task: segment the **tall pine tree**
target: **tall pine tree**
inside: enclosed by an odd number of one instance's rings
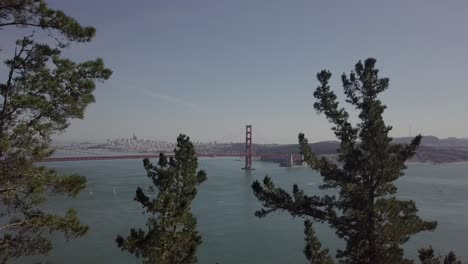
[[[328,223],[330,227],[336,230],[337,236],[346,242],[345,248],[338,250],[336,256],[342,263],[412,263],[404,257],[402,245],[413,235],[423,231],[433,231],[436,227],[436,222],[424,221],[418,217],[415,203],[410,200],[401,200],[396,198],[397,189],[394,183],[398,178],[404,175],[405,161],[412,157],[421,140],[421,135],[415,137],[409,145],[392,144],[388,134],[392,127],[385,125],[382,115],[385,107],[377,96],[389,87],[389,78],[379,78],[379,71],[375,67],[376,59],[368,58],[363,64],[359,61],[350,75],[343,74],[341,78],[347,103],[351,104],[359,113],[360,122],[356,125],[350,124],[348,112],[344,108],[340,108],[335,93],[330,89],[329,82],[332,75],[329,71],[324,70],[316,75],[320,84],[314,93],[316,100],[314,107],[319,113],[324,113],[327,119],[334,125],[332,129],[341,143],[338,150],[338,163],[334,163],[323,157],[318,157],[311,151],[308,141],[303,134],[299,134],[299,143],[306,162],[322,176],[323,182],[320,189],[335,189],[338,195],[308,195],[295,184],[291,194],[275,186],[269,177],[265,177],[263,184],[255,181],[252,186],[255,195],[261,202],[264,207],[255,214],[260,217],[276,211],[288,211],[292,216],[309,218],[319,222]],[[322,256],[325,252],[317,247],[312,247],[309,255]],[[314,263],[328,263],[320,260]]]
[[[21,256],[47,253],[52,249],[49,233],[62,232],[67,239],[82,236],[89,228],[81,224],[75,210],[71,209],[63,214],[52,214],[42,209],[41,205],[52,195],[60,195],[75,196],[85,187],[86,179],[78,175],[59,176],[54,170],[40,166],[36,166],[33,162],[42,160],[53,152],[50,143],[52,135],[65,131],[71,118],[83,118],[86,107],[94,101],[93,93],[96,81],[103,81],[110,77],[111,71],[105,67],[103,61],[99,59],[78,63],[61,57],[61,49],[73,42],[88,42],[94,37],[95,29],[91,27],[83,27],[74,19],[66,15],[62,11],[50,9],[44,0],[0,0],[0,29],[7,27],[16,27],[20,29],[42,29],[56,45],[52,47],[47,44],[36,42],[33,34],[17,40],[13,57],[6,61],[5,81],[0,83],[0,262],[4,263]]]
[[[201,237],[196,229],[196,219],[191,212],[191,204],[197,193],[197,186],[207,179],[206,174],[203,170],[197,171],[198,163],[193,144],[190,142],[190,138],[184,135],[178,135],[174,158],[167,159],[164,154],[160,154],[158,165],[154,166],[147,158],[143,162],[146,172],[153,185],[148,190],[151,196],[146,195],[141,188],[137,188],[135,200],[143,206],[145,212],[151,214],[146,224],[147,230],[131,228],[129,235],[125,238],[119,235],[116,239],[118,247],[131,253],[138,257],[142,257],[145,264],[188,264],[197,262],[196,253],[198,247],[202,242]]]

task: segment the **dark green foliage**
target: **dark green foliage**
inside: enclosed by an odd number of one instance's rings
[[[196,219],[191,213],[191,204],[197,193],[197,186],[207,179],[206,174],[203,170],[197,171],[198,163],[193,145],[188,137],[184,135],[179,135],[175,152],[175,157],[168,160],[164,154],[160,154],[158,165],[154,166],[148,159],[143,160],[144,167],[153,185],[148,190],[151,196],[146,195],[141,188],[137,188],[135,200],[143,206],[145,212],[152,215],[147,221],[147,231],[140,229],[131,229],[130,234],[125,238],[119,235],[115,241],[122,250],[126,250],[138,257],[143,257],[144,263],[171,264],[188,264],[197,262],[196,253],[198,246],[202,242],[201,237],[196,229]]]
[[[425,248],[418,250],[419,256],[421,263],[422,264],[461,264],[462,262],[458,260],[456,256],[453,252],[449,252],[449,254],[443,258],[443,262],[441,256],[437,257],[434,255],[434,251],[431,246],[429,248]]]
[[[458,260],[455,254],[451,250],[448,255],[444,257],[443,264],[461,264],[461,261]]]
[[[71,118],[83,118],[86,107],[94,101],[93,92],[95,88],[95,82],[108,79],[112,72],[105,67],[101,59],[79,63],[60,57],[60,49],[52,48],[45,44],[36,43],[31,35],[16,41],[15,55],[4,63],[7,65],[6,80],[0,83],[0,223],[0,261],[5,264],[9,259],[27,255],[48,253],[51,249],[49,233],[60,232],[68,239],[79,237],[86,233],[88,227],[81,224],[75,211],[71,209],[62,215],[49,214],[40,209],[40,205],[46,201],[49,196],[60,195],[75,196],[85,187],[86,179],[78,175],[58,176],[54,170],[35,165],[34,161],[39,161],[52,154],[53,150],[50,146],[51,135],[65,131]],[[69,41],[89,41],[94,35],[94,28],[81,27],[74,19],[66,16],[63,12],[49,9],[44,1],[22,0],[0,0],[0,28],[5,26],[38,27],[55,34],[54,39],[65,45],[58,37],[63,36]]]
[[[321,249],[321,243],[315,235],[315,230],[314,230],[312,222],[306,219],[304,222],[305,227],[305,231],[304,231],[306,238],[305,237],[306,245],[304,251],[306,257],[310,262],[311,264],[315,264],[319,263],[324,264],[334,264],[333,260],[329,254],[327,249]]]
[[[50,36],[54,37],[60,45],[60,47],[64,47],[68,45],[68,41],[83,42],[88,42],[94,37],[96,30],[92,27],[83,27],[74,19],[66,15],[63,11],[50,9],[45,1],[46,0],[0,0],[0,27],[10,26],[27,27],[39,28],[47,30]],[[60,37],[66,38],[61,40]]]
[[[305,161],[322,176],[323,182],[320,189],[334,189],[338,195],[307,195],[295,184],[291,194],[273,184],[270,178],[265,177],[263,185],[256,181],[252,186],[255,194],[264,207],[255,214],[261,217],[275,211],[288,211],[292,216],[312,218],[316,221],[328,223],[330,227],[336,230],[337,236],[346,242],[345,248],[337,251],[336,257],[343,263],[411,263],[403,255],[402,244],[408,241],[411,236],[422,231],[431,231],[435,229],[436,223],[421,220],[417,215],[417,208],[413,201],[396,199],[395,195],[397,191],[394,181],[404,175],[405,161],[413,156],[421,140],[421,136],[415,137],[409,145],[390,144],[392,139],[387,135],[392,127],[386,126],[382,117],[385,107],[376,97],[388,88],[389,78],[379,78],[374,59],[367,59],[364,64],[359,61],[349,76],[342,74],[342,81],[346,99],[359,113],[360,123],[353,125],[348,121],[349,115],[345,108],[340,108],[335,93],[330,90],[329,81],[332,73],[324,70],[316,75],[320,84],[314,93],[316,100],[314,107],[319,113],[324,113],[327,119],[334,125],[332,129],[340,142],[338,152],[340,164],[335,164],[325,158],[316,156],[311,150],[307,140],[303,134],[299,134],[299,141]]]

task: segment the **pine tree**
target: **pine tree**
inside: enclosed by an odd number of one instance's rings
[[[333,260],[329,254],[327,249],[322,249],[322,246],[318,238],[316,237],[312,222],[309,220],[305,220],[304,223],[305,229],[304,231],[306,238],[305,237],[306,245],[304,251],[304,253],[311,264],[333,264]]]
[[[437,257],[434,255],[434,251],[432,247],[431,246],[428,248],[423,248],[418,250],[419,256],[419,258],[421,262],[421,264],[442,264],[440,263],[447,264],[461,264],[461,261],[458,260],[456,256],[452,251],[447,255],[443,258],[443,262],[442,263],[442,258],[441,256]]]
[[[86,179],[78,175],[58,176],[54,170],[35,165],[34,161],[39,161],[52,154],[53,150],[50,145],[51,135],[65,131],[71,118],[83,118],[86,107],[94,101],[93,92],[95,88],[95,82],[108,79],[112,72],[105,68],[101,59],[79,63],[60,57],[60,50],[72,42],[87,42],[93,38],[95,31],[93,27],[83,27],[75,20],[67,16],[61,11],[50,9],[43,0],[0,0],[0,29],[10,26],[21,28],[35,28],[45,30],[54,42],[58,43],[58,48],[53,48],[46,44],[34,42],[34,34],[17,40],[14,56],[5,62],[7,69],[5,82],[0,83],[0,239],[0,262],[4,263],[21,256],[46,253],[51,250],[50,233],[60,232],[68,239],[81,236],[87,232],[88,227],[80,223],[75,210],[71,209],[62,215],[48,213],[40,207],[50,196],[62,195],[75,196],[85,187]]]
[[[421,264],[440,264],[440,259],[439,259],[434,255],[434,251],[432,247],[428,247],[430,248],[423,248],[418,250],[419,256],[420,262],[421,260]]]
[[[450,251],[448,255],[444,257],[443,264],[461,264],[461,261],[458,260],[454,252]]]
[[[166,156],[161,153],[157,167],[146,158],[143,162],[148,177],[152,182],[153,186],[149,187],[148,191],[154,198],[145,194],[141,188],[136,189],[135,200],[143,206],[145,212],[152,216],[147,220],[147,231],[132,228],[129,235],[125,238],[119,235],[116,239],[118,247],[131,253],[138,257],[143,257],[144,263],[153,264],[188,264],[197,262],[196,251],[202,240],[196,228],[196,219],[191,212],[191,204],[197,193],[197,186],[207,179],[206,174],[202,169],[197,172],[198,163],[193,145],[188,137],[180,134],[177,140],[177,147],[174,151],[176,155],[168,161]]]
[[[423,221],[418,217],[416,204],[410,200],[400,200],[395,197],[397,190],[394,181],[404,175],[405,161],[412,157],[421,140],[421,135],[415,137],[409,145],[392,144],[388,134],[392,127],[385,125],[382,117],[385,107],[377,97],[389,87],[389,78],[379,78],[378,71],[375,67],[376,59],[369,58],[363,64],[360,60],[349,75],[343,74],[341,78],[347,103],[351,104],[359,113],[360,123],[356,125],[350,124],[348,112],[344,108],[340,108],[335,93],[331,91],[328,83],[331,77],[331,72],[324,70],[316,75],[320,84],[314,93],[316,100],[314,107],[319,113],[324,113],[327,119],[334,125],[332,130],[340,142],[338,153],[338,163],[334,163],[313,153],[304,134],[299,134],[299,143],[306,162],[322,176],[323,182],[320,189],[334,189],[338,195],[307,195],[295,184],[291,194],[275,186],[269,177],[265,177],[263,185],[256,181],[251,185],[255,194],[264,207],[255,214],[260,217],[276,211],[288,211],[293,217],[307,217],[319,222],[325,222],[336,231],[337,236],[346,242],[345,248],[337,251],[336,257],[343,263],[412,263],[409,259],[404,258],[402,246],[413,235],[422,231],[433,231],[436,227],[436,222]]]
[[[92,27],[84,27],[80,25],[78,21],[66,15],[63,11],[51,9],[44,0],[0,0],[0,28],[10,26],[14,26],[23,28],[27,27],[47,30],[49,36],[56,40],[61,48],[68,46],[72,42],[90,42],[95,35],[96,30]]]

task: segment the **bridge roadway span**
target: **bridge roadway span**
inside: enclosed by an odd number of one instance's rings
[[[74,161],[97,160],[110,160],[133,159],[155,158],[159,158],[159,154],[140,154],[138,155],[128,155],[96,156],[86,156],[64,157],[50,157],[43,160],[40,162],[49,162],[70,161]],[[200,157],[245,157],[247,154],[234,154],[230,153],[226,154],[220,153],[222,154],[198,154],[195,156]],[[292,154],[253,154],[252,157],[290,157]],[[175,154],[166,154],[166,157],[173,157]]]

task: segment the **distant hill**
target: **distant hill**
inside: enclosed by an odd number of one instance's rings
[[[255,153],[260,154],[277,154],[296,153],[300,153],[299,144],[286,144],[284,145],[254,145]],[[319,155],[325,155],[336,154],[339,146],[339,141],[323,141],[321,142],[311,143],[310,145],[313,152]]]
[[[457,138],[451,137],[443,139],[439,139],[438,137],[432,136],[423,136],[421,144],[423,146],[439,147],[448,148],[467,149],[468,151],[468,138]],[[401,138],[395,138],[394,137],[393,142],[401,144],[405,144],[410,142],[413,138],[409,137],[403,137]]]
[[[414,162],[431,163],[441,163],[460,162],[464,162],[468,161],[468,150],[455,147],[449,148],[451,147],[434,147],[423,145],[418,148],[416,153],[414,157],[410,161]]]
[[[468,161],[468,139],[464,138],[452,138],[440,139],[434,136],[423,136],[421,144],[417,150],[416,155],[409,162],[432,163],[439,163],[462,162]],[[288,153],[299,153],[299,144],[291,144],[289,145],[254,145],[255,152],[259,154]],[[324,141],[310,144],[312,151],[318,155],[327,155],[332,156],[337,153],[339,145],[339,141]],[[397,144],[409,144],[413,138],[407,137],[403,137],[401,138],[394,138],[393,142]]]

